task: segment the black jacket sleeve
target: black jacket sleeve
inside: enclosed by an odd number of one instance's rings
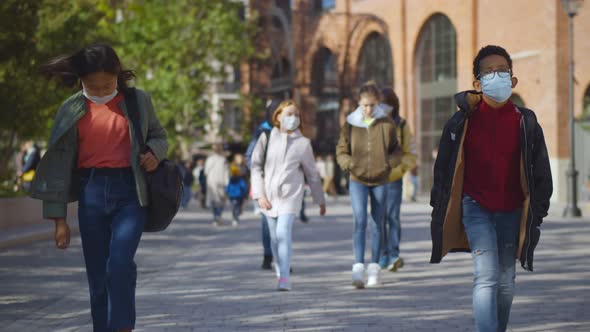
[[[437,157],[434,166],[434,175],[433,184],[431,192],[430,205],[435,208],[438,200],[441,199],[441,193],[444,189],[445,185],[445,179],[447,179],[449,175],[447,173],[449,168],[448,166],[451,159],[452,149],[452,140],[450,126],[451,120],[445,126],[439,142]]]
[[[553,190],[551,169],[546,144],[541,126],[537,122],[534,132],[534,143],[532,149],[532,171],[534,190],[532,198],[532,207],[537,224],[541,224],[543,218],[547,216],[548,211]]]

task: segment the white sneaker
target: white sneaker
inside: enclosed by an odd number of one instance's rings
[[[367,270],[368,278],[367,283],[367,287],[374,287],[379,285],[379,273],[381,269],[381,267],[376,263],[372,263],[368,265]]]
[[[364,274],[365,270],[364,265],[363,263],[357,263],[353,265],[352,270],[352,284],[355,288],[359,289],[363,289],[365,285],[364,284]]]
[[[218,227],[222,226],[221,220],[219,219],[215,219],[212,224],[214,226]]]
[[[239,221],[235,219],[232,221],[232,226],[235,227],[239,226]]]

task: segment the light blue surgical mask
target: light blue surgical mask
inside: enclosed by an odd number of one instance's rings
[[[493,100],[499,103],[504,102],[509,99],[512,94],[512,78],[510,72],[491,72],[480,77],[479,81],[481,82],[483,94],[487,96]]]
[[[297,129],[299,127],[300,123],[300,119],[298,116],[292,115],[290,116],[284,116],[281,120],[281,124],[284,128],[285,129],[289,131],[293,131]]]

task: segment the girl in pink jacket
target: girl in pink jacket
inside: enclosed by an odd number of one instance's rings
[[[320,206],[320,215],[324,215],[326,211],[324,196],[320,177],[315,166],[315,160],[310,140],[301,134],[300,109],[291,99],[282,102],[275,111],[272,118],[274,127],[269,136],[261,135],[252,154],[251,169],[252,197],[259,203],[262,212],[266,215],[271,237],[271,246],[275,262],[275,268],[278,279],[278,291],[289,291],[291,286],[289,276],[291,253],[291,232],[292,226],[300,209],[304,195],[304,188],[306,181],[311,189],[314,202]]]

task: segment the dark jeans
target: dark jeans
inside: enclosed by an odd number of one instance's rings
[[[79,224],[90,292],[91,312],[95,332],[110,331],[134,328],[136,316],[135,311],[135,293],[137,273],[134,258],[147,216],[146,209],[139,205],[135,187],[135,183],[131,169],[112,169],[108,170],[93,169],[83,172],[80,190],[79,207]]]
[[[271,240],[269,226],[268,227],[267,217],[263,214],[261,214],[262,236],[262,241],[264,253],[264,256],[272,256]]]
[[[240,219],[240,216],[242,212],[243,198],[232,198],[230,199],[232,207],[232,211],[233,219],[237,221],[241,220]]]

